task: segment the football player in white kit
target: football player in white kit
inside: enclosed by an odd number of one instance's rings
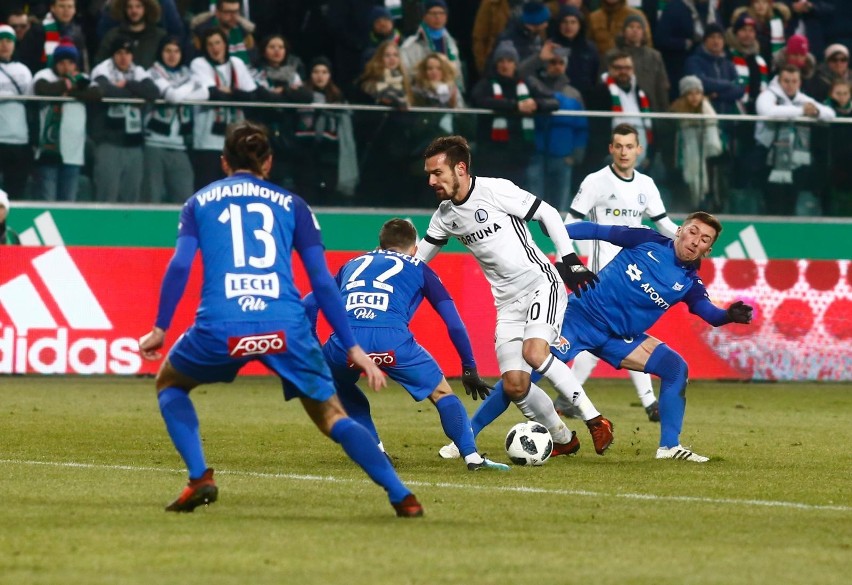
[[[597,276],[583,265],[575,253],[558,211],[542,200],[505,179],[474,176],[470,174],[470,147],[461,135],[436,138],[425,151],[425,171],[440,203],[417,250],[417,256],[428,262],[451,237],[455,237],[472,252],[490,285],[497,310],[495,345],[500,369],[504,404],[513,401],[525,416],[546,425],[554,439],[554,455],[572,454],[579,449],[579,439],[561,421],[550,399],[542,389],[530,384],[531,368],[546,376],[561,393],[571,396],[574,404],[581,405],[597,452],[602,455],[612,442],[612,425],[594,407],[569,368],[550,353],[550,344],[558,338],[567,301],[564,281],[578,296],[596,284]],[[548,229],[562,263],[558,270],[535,244],[526,225],[535,219]]]
[[[629,124],[620,124],[613,128],[609,150],[613,162],[599,171],[589,174],[583,181],[565,218],[565,225],[585,219],[604,225],[617,225],[629,227],[641,227],[644,216],[651,219],[660,233],[674,239],[678,226],[668,217],[658,189],[650,177],[639,172],[635,168],[642,150],[637,129]],[[659,422],[659,410],[649,373],[628,371],[649,420]],[[597,273],[612,260],[622,248],[608,242],[593,240],[588,251],[588,263],[591,270]],[[583,385],[598,363],[600,359],[585,350],[575,358],[572,369],[578,381]],[[578,418],[582,416],[574,404],[560,394],[555,401],[556,410],[564,415]]]

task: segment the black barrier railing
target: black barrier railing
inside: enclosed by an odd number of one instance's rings
[[[297,192],[315,206],[397,207],[434,207],[435,201],[423,172],[422,150],[437,136],[456,133],[466,136],[473,147],[473,174],[509,178],[565,212],[583,177],[608,163],[607,143],[613,122],[627,121],[641,127],[644,151],[639,168],[654,179],[670,212],[686,212],[700,208],[720,213],[795,216],[852,216],[852,118],[817,123],[808,118],[787,120],[741,115],[707,116],[665,113],[630,114],[592,111],[561,111],[534,117],[534,128],[524,129],[517,119],[474,108],[446,110],[414,107],[404,111],[369,105],[303,104],[252,102],[182,102],[106,99],[85,104],[86,127],[71,144],[79,167],[73,200],[103,202],[182,202],[199,184],[219,177],[217,140],[200,138],[202,122],[216,135],[227,121],[241,117],[263,122],[270,128],[275,154],[271,180]],[[25,103],[35,161],[30,168],[20,167],[28,177],[23,193],[13,193],[13,199],[68,199],[67,194],[47,191],[57,179],[57,136],[51,141],[45,106],[75,103],[72,99],[31,96],[0,96],[0,109],[10,101]],[[184,125],[185,140],[159,142],[154,135],[170,131],[162,123],[171,122],[178,106],[194,114],[195,131]],[[118,106],[139,106],[138,128],[120,121]],[[116,169],[136,164],[141,173],[118,174],[119,189],[114,189]],[[511,132],[505,141],[497,130],[505,119]],[[136,139],[126,140],[122,130],[136,130]],[[138,190],[126,187],[142,175]],[[204,114],[212,112],[215,119],[211,125]],[[754,140],[759,127],[761,140]]]

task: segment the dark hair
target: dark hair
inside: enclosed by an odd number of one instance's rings
[[[379,232],[379,245],[381,249],[386,250],[390,249],[401,250],[406,250],[416,243],[417,239],[417,232],[415,227],[409,220],[400,218],[394,218],[385,222]]]
[[[280,34],[274,33],[266,36],[262,39],[258,46],[258,63],[260,66],[267,64],[265,53],[268,45],[273,39],[279,39],[283,42],[285,53],[285,63],[290,54],[290,44],[286,38]]]
[[[613,65],[617,61],[625,59],[632,59],[631,54],[625,51],[621,50],[615,50],[610,52],[607,58],[607,66],[609,67]]]
[[[341,103],[345,101],[343,94],[339,87],[335,83],[333,77],[333,71],[331,61],[327,58],[323,56],[319,56],[312,61],[309,66],[305,82],[305,86],[312,91],[317,91],[323,93],[326,97],[327,103]],[[326,67],[331,75],[328,83],[323,89],[317,88],[313,85],[312,74],[315,67],[320,65]]]
[[[245,169],[257,175],[265,177],[263,166],[266,161],[272,154],[267,128],[260,124],[246,120],[230,124],[226,129],[225,142],[223,150],[223,157],[232,170]]]
[[[155,0],[139,0],[144,8],[144,19],[147,26],[156,26],[160,19],[161,15],[161,8],[159,3]],[[122,22],[126,19],[126,15],[128,0],[117,0],[112,3],[110,10],[110,16],[114,21]]]
[[[424,152],[424,160],[440,154],[446,154],[448,165],[452,168],[458,164],[464,162],[469,173],[471,162],[471,154],[470,147],[467,141],[463,136],[456,135],[440,137],[434,139]]]
[[[714,229],[716,233],[712,243],[716,242],[722,230],[722,224],[715,216],[707,212],[701,211],[697,211],[689,214],[685,219],[682,225],[685,225],[689,223],[693,220],[699,221]]]
[[[207,42],[212,36],[217,35],[221,37],[225,46],[225,60],[227,61],[230,55],[229,52],[229,44],[228,35],[220,28],[215,27],[204,30],[201,34],[200,39],[201,51],[205,57],[210,58],[207,49]]]
[[[242,4],[240,0],[217,0],[216,3],[216,7],[217,9],[221,9],[223,4],[231,4],[235,3]]]
[[[617,135],[626,136],[632,134],[636,136],[637,144],[639,141],[639,135],[638,131],[635,126],[627,123],[621,123],[613,128],[611,135],[611,143],[614,142],[614,137]]]
[[[780,79],[780,74],[784,72],[791,73],[797,73],[801,76],[801,69],[794,65],[788,63],[781,67],[778,73]]]
[[[165,65],[162,59],[162,55],[165,47],[168,45],[176,45],[179,49],[181,53],[181,57],[179,65],[183,65],[185,60],[185,55],[181,41],[176,35],[165,35],[158,44],[157,54],[157,58],[156,60]]]

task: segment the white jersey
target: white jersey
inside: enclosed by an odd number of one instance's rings
[[[471,191],[465,200],[457,204],[450,200],[442,202],[432,217],[424,239],[433,245],[442,246],[453,236],[472,252],[490,285],[498,309],[537,288],[549,283],[564,287],[555,267],[535,243],[526,223],[534,216],[541,202],[535,195],[523,190],[510,181],[498,178],[472,177]]]
[[[632,179],[625,179],[617,175],[610,164],[604,168],[591,174],[584,179],[571,204],[571,210],[586,217],[590,221],[604,225],[619,225],[629,227],[641,227],[644,216],[656,221],[666,217],[667,213],[658,189],[651,178],[635,170]],[[608,242],[594,240],[588,255],[587,264],[592,271],[598,273],[622,248]],[[577,219],[570,213],[566,218],[566,224]]]

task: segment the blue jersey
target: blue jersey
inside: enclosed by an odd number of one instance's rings
[[[292,320],[295,316],[305,318],[299,292],[294,285],[291,258],[294,249],[300,252],[312,246],[321,245],[321,238],[317,224],[307,204],[299,197],[273,184],[244,173],[237,173],[230,177],[210,184],[187,201],[181,212],[178,237],[189,236],[197,239],[203,262],[204,277],[200,303],[196,316],[196,323],[211,323],[280,320]]]
[[[600,281],[594,289],[582,293],[581,297],[569,296],[569,307],[578,311],[597,327],[618,337],[628,338],[645,332],[670,308],[680,301],[686,303],[690,310],[714,325],[724,323],[726,313],[711,304],[704,285],[697,273],[699,261],[683,262],[676,257],[673,240],[650,229],[599,225],[589,222],[579,222],[566,226],[571,239],[599,239],[621,246],[622,250],[598,274]]]
[[[420,259],[390,250],[375,250],[351,260],[339,270],[336,279],[343,296],[350,325],[354,327],[372,327],[395,328],[408,330],[409,323],[424,297],[434,306],[451,298],[435,272]]]

